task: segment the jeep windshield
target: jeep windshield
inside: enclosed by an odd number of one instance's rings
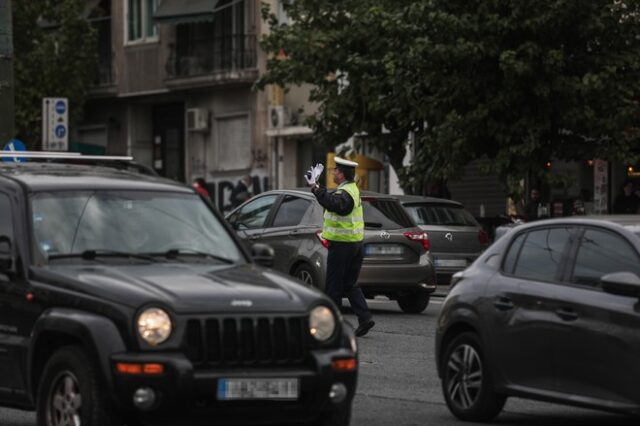
[[[134,191],[105,191],[69,191],[38,193],[32,196],[31,203],[33,235],[35,248],[45,260],[67,259],[92,260],[110,258],[124,259],[130,261],[191,261],[228,264],[245,262],[245,258],[236,243],[219,220],[197,195],[166,192]]]

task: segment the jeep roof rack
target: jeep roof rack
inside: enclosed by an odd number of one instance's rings
[[[86,155],[74,152],[62,152],[40,151],[0,151],[0,158],[9,158],[54,159],[58,160],[62,159],[79,160],[79,159],[97,161],[133,161],[133,157],[129,156],[115,156],[93,155]]]
[[[98,165],[120,169],[124,169],[148,175],[157,176],[157,173],[149,167],[135,162],[132,156],[91,155],[86,155],[75,152],[28,151],[0,151],[0,160],[8,158],[23,159],[33,160],[34,162],[55,163],[70,163],[94,165]],[[11,163],[12,162],[0,162],[0,167]],[[14,165],[20,165],[25,163],[15,161]]]

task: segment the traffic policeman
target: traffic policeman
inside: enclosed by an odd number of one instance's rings
[[[353,310],[357,316],[359,325],[356,330],[356,336],[364,336],[375,324],[362,291],[357,283],[363,259],[364,222],[362,205],[359,190],[354,180],[357,163],[337,157],[335,159],[336,166],[332,173],[333,180],[338,186],[337,190],[329,191],[313,182],[312,191],[318,201],[325,208],[322,237],[329,241],[328,251],[326,284],[325,291],[338,307],[341,306],[343,296],[347,297]]]

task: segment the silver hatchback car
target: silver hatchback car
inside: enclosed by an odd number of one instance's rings
[[[436,290],[436,277],[427,234],[418,227],[396,199],[388,195],[364,191],[361,194],[365,224],[364,258],[359,280],[359,284],[367,298],[383,295],[397,302],[400,308],[406,313],[418,313],[427,308],[431,294]],[[251,243],[260,242],[270,245],[275,251],[273,268],[296,277],[308,285],[323,289],[325,285],[328,242],[320,237],[323,220],[323,209],[308,189],[274,190],[260,194],[241,205],[226,216],[228,220],[240,237]]]
[[[410,215],[420,228],[427,233],[431,244],[431,253],[433,257],[439,284],[448,284],[453,274],[464,269],[474,261],[484,250],[490,242],[487,234],[473,216],[464,207],[461,203],[445,199],[419,196],[404,195],[397,197]]]

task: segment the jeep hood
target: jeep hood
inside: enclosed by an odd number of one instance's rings
[[[156,263],[140,265],[94,265],[51,265],[34,271],[37,278],[64,289],[137,308],[144,305],[158,304],[167,306],[177,313],[190,313],[258,311],[263,312],[304,311],[314,302],[324,297],[319,291],[304,286],[286,275],[251,264],[233,266],[223,265],[176,263]]]

